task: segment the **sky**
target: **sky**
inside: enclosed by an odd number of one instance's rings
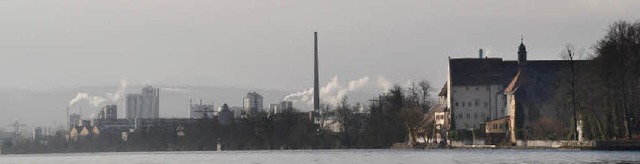
[[[603,36],[608,26],[615,20],[640,20],[640,1],[597,1],[591,0],[569,1],[522,1],[518,0],[464,1],[443,1],[408,0],[400,1],[372,0],[363,1],[337,0],[309,1],[305,0],[273,1],[194,0],[190,1],[160,0],[143,0],[139,1],[121,0],[99,1],[71,0],[48,1],[17,0],[4,2],[0,7],[0,60],[1,87],[16,88],[44,88],[115,85],[123,78],[134,84],[193,85],[300,90],[312,86],[313,30],[319,31],[321,81],[330,81],[334,75],[344,79],[356,79],[366,76],[382,76],[397,83],[413,80],[425,79],[440,86],[444,81],[447,57],[475,57],[479,48],[485,48],[489,56],[513,60],[522,35],[529,51],[529,59],[557,59],[567,43],[588,50]]]
[[[294,92],[307,90],[313,83],[313,31],[319,31],[320,84],[330,83],[336,76],[342,81],[383,78],[393,83],[402,84],[412,80],[429,80],[434,87],[443,85],[446,75],[447,58],[477,57],[478,49],[483,48],[488,56],[514,60],[522,35],[527,46],[529,60],[560,59],[559,54],[568,43],[573,45],[587,55],[591,52],[591,47],[602,37],[611,23],[618,20],[640,21],[640,0],[543,0],[535,1],[513,0],[454,0],[444,1],[410,0],[391,1],[385,0],[275,0],[271,1],[253,0],[193,0],[187,1],[165,0],[119,0],[97,1],[75,0],[6,0],[0,7],[0,88],[39,90],[88,86],[117,86],[122,79],[131,85],[198,86],[218,86],[260,89],[274,89]]]

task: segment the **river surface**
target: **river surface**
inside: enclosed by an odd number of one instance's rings
[[[526,150],[504,149],[454,149],[452,150],[302,150],[236,151],[210,152],[133,152],[50,154],[22,155],[0,155],[0,163],[30,163],[77,164],[110,163],[124,164],[131,163],[166,163],[189,164],[203,163],[226,164],[279,164],[302,163],[333,164],[347,163],[352,164],[384,164],[439,163],[640,163],[640,151],[593,151],[571,150]]]

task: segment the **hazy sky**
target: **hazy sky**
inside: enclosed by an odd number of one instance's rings
[[[476,57],[479,48],[485,48],[491,57],[516,58],[516,51],[522,34],[529,53],[529,59],[557,59],[564,46],[569,43],[588,49],[602,37],[609,24],[616,20],[638,20],[640,16],[640,0],[606,0],[600,1],[588,0],[570,1],[560,0],[538,1],[506,0],[442,1],[408,0],[397,1],[381,0],[352,1],[348,0],[297,0],[285,1],[191,0],[187,1],[167,0],[115,0],[97,1],[75,0],[8,0],[0,4],[0,87],[17,88],[52,88],[61,87],[115,85],[124,78],[134,85],[142,84],[228,86],[251,88],[270,88],[294,91],[312,87],[313,30],[318,29],[320,37],[321,83],[325,83],[335,76],[348,80],[369,76],[383,76],[393,82],[403,83],[411,79],[428,79],[438,87],[444,82],[447,57]]]

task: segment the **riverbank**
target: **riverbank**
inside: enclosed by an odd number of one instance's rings
[[[591,150],[625,150],[640,151],[640,141],[555,141],[533,140],[527,141],[519,141],[514,145],[507,144],[497,145],[466,145],[459,142],[452,142],[450,148],[457,148],[470,149],[474,148],[485,149],[568,149]]]
[[[396,143],[391,146],[390,149],[564,149],[587,150],[617,150],[640,151],[640,141],[555,141],[533,140],[527,141],[519,141],[515,144],[499,144],[495,145],[475,144],[464,144],[470,142],[454,141],[450,141],[447,146],[433,143],[423,143],[414,145],[410,145],[406,143]]]

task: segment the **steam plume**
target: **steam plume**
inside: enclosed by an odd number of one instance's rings
[[[385,91],[392,87],[392,83],[382,76],[378,76],[377,80],[373,81],[369,76],[365,76],[361,78],[347,82],[345,86],[341,85],[338,76],[334,76],[327,84],[321,87],[320,92],[321,100],[323,103],[334,104],[338,103],[341,97],[348,95],[351,92],[365,89],[373,89],[381,91]],[[309,89],[287,95],[284,99],[286,101],[300,102],[304,105],[313,105],[313,88]]]
[[[105,94],[106,96],[104,97],[91,95],[85,92],[81,92],[77,93],[75,97],[69,101],[68,106],[71,106],[81,101],[86,101],[91,105],[95,107],[98,107],[108,102],[110,103],[114,103],[118,102],[122,99],[127,87],[127,81],[125,80],[120,80],[120,87],[114,92],[110,92]]]

